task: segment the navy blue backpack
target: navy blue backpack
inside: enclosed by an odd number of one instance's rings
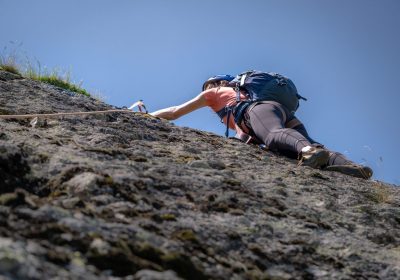
[[[253,70],[241,73],[231,80],[228,85],[236,89],[237,95],[237,104],[230,108],[224,108],[223,112],[217,112],[221,118],[225,115],[230,113],[232,110],[236,124],[240,124],[243,118],[243,114],[245,110],[251,103],[259,101],[275,101],[285,106],[293,114],[299,106],[299,99],[307,100],[305,98],[299,95],[293,82],[288,78],[279,74],[271,72],[265,72]],[[240,90],[244,91],[248,98],[246,101],[240,101]],[[228,127],[226,134],[228,137]]]
[[[279,74],[271,72],[264,72],[252,70],[240,74],[228,84],[234,87],[245,91],[251,101],[266,101],[266,100],[279,102],[287,108],[291,112],[295,112],[299,105],[299,99],[305,99],[299,95],[293,82],[288,78]]]

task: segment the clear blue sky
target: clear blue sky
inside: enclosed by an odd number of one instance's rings
[[[0,47],[9,49],[21,43],[19,51],[37,59],[43,66],[70,69],[76,82],[83,81],[83,87],[106,97],[106,102],[118,106],[128,105],[142,98],[151,111],[183,102],[198,94],[204,80],[212,75],[225,73],[236,74],[244,70],[253,69],[278,72],[292,78],[301,95],[309,99],[302,103],[297,115],[306,125],[312,137],[334,150],[344,153],[355,162],[369,164],[375,171],[374,179],[400,184],[399,152],[400,130],[398,110],[400,103],[399,87],[400,75],[400,0],[338,0],[334,1],[312,0],[285,1],[255,0],[242,1],[232,0],[137,0],[133,1],[79,0],[25,0],[0,0]],[[224,128],[210,109],[206,108],[175,121],[176,124],[223,134]]]

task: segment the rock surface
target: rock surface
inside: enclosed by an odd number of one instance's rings
[[[0,120],[0,279],[297,279],[400,279],[400,188],[377,181],[367,181],[336,173],[297,166],[295,161],[210,133],[173,125],[168,122],[137,113],[113,113],[108,115],[98,115],[39,120],[34,127],[29,120]],[[102,110],[114,108],[97,100],[0,71],[0,114],[46,113]]]

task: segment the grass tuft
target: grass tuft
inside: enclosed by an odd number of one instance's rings
[[[15,55],[8,55],[6,56],[0,55],[0,69],[14,74],[21,75],[18,65]]]
[[[372,189],[371,190],[367,196],[371,201],[378,204],[385,203],[390,203],[392,200],[392,196],[389,188],[380,182],[379,183],[378,181],[373,183],[374,188]]]
[[[19,70],[16,66],[12,65],[4,64],[0,64],[0,70],[6,71],[14,74],[21,75],[20,71]]]
[[[31,79],[39,81],[59,87],[63,89],[75,92],[87,96],[91,96],[88,91],[87,91],[81,87],[81,84],[76,84],[72,82],[70,76],[71,76],[69,71],[61,71],[56,68],[49,72],[46,68],[43,72],[41,69],[41,66],[39,62],[37,62],[37,67],[33,66],[29,61],[23,75]]]
[[[51,71],[42,71],[40,63],[36,60],[36,67],[31,62],[31,58],[30,60],[27,56],[24,63],[22,63],[19,55],[17,55],[17,51],[15,49],[6,55],[0,54],[0,70],[7,71],[11,73],[19,75],[26,78],[39,81],[59,87],[63,89],[78,93],[87,96],[91,96],[89,92],[81,87],[81,83],[77,84],[71,82],[70,75],[70,71],[59,71],[58,69],[54,69]],[[4,52],[5,52],[7,48],[4,48]]]
[[[78,85],[76,85],[61,77],[57,75],[52,74],[50,75],[45,75],[34,78],[36,80],[53,85],[64,89],[88,96],[90,96],[90,95],[86,90],[82,88]]]

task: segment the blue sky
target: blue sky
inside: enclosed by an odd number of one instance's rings
[[[398,122],[400,62],[400,38],[398,30],[400,23],[400,2],[396,0],[336,0],[285,0],[281,1],[259,0],[201,0],[130,0],[109,1],[103,0],[36,0],[0,0],[0,48],[17,48],[18,52],[40,62],[42,67],[70,69],[75,82],[83,81],[83,87],[104,97],[106,102],[118,106],[129,105],[141,98],[151,111],[185,102],[199,93],[203,81],[214,74],[235,74],[250,69],[278,72],[292,78],[301,94],[309,99],[302,103],[296,115],[304,122],[312,137],[332,149],[343,153],[356,162],[370,165],[374,170],[374,179],[400,185],[399,155],[400,126]],[[210,109],[205,108],[176,120],[174,124],[210,131],[222,135],[224,127]]]

